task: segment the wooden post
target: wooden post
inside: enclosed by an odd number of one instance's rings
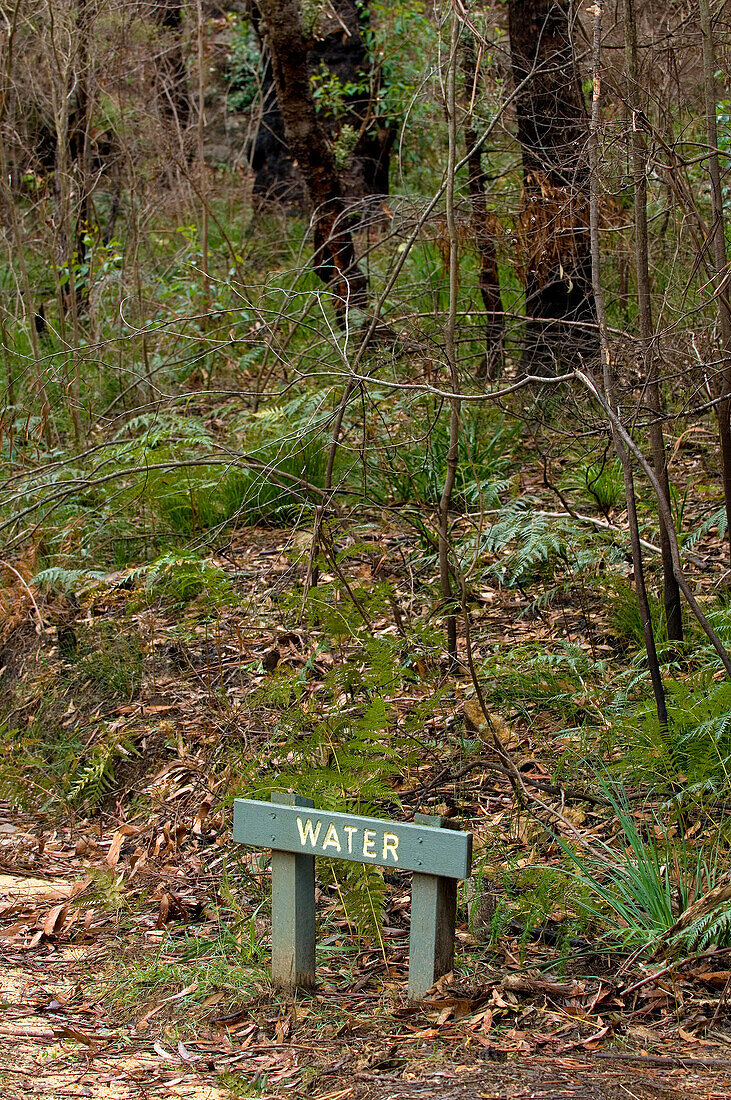
[[[271,859],[272,877],[272,982],[288,993],[293,993],[299,988],[311,988],[315,982],[315,861],[313,856],[273,850]],[[289,793],[276,793],[271,794],[271,801],[276,804],[311,808],[315,805],[312,800]],[[272,835],[272,843],[276,842],[276,836]]]
[[[413,876],[411,898],[411,923],[409,945],[408,996],[411,1001],[421,1000],[437,979],[452,970],[454,959],[454,941],[457,883],[456,879],[414,872]],[[416,824],[440,827],[444,824],[440,817],[416,813],[413,818]]]

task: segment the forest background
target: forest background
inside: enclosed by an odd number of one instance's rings
[[[0,11],[1,609],[0,793],[11,833],[3,866],[28,873],[42,856],[24,837],[64,836],[82,887],[73,901],[15,924],[9,940],[50,951],[109,930],[155,929],[164,962],[113,951],[100,970],[96,999],[138,1023],[141,997],[173,1001],[158,1021],[174,1031],[182,1006],[203,1026],[265,989],[266,869],[257,856],[235,851],[227,831],[232,798],[293,789],[324,807],[408,818],[416,810],[445,813],[476,834],[476,876],[461,892],[457,981],[469,981],[470,1026],[488,1048],[532,990],[506,987],[485,1016],[483,995],[500,966],[529,964],[599,979],[552,996],[576,1001],[595,1046],[630,1033],[622,991],[644,988],[656,998],[630,1013],[673,1022],[693,1041],[725,1043],[731,921],[727,800],[731,791],[731,608],[728,595],[731,500],[731,316],[727,258],[731,115],[725,6],[655,0],[583,8],[556,0],[488,4],[267,0],[252,4],[19,0]],[[409,901],[400,877],[323,862],[320,890],[332,987],[379,989],[398,969]],[[677,990],[651,984],[658,973],[696,985],[680,1025]]]

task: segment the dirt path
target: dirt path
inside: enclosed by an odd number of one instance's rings
[[[67,948],[50,955],[41,940],[25,951],[3,951],[3,965],[0,971],[0,1003],[2,1010],[0,1029],[0,1079],[3,1099],[14,1100],[26,1097],[103,1097],[109,1100],[128,1100],[155,1095],[203,1100],[217,1100],[226,1094],[216,1087],[214,1073],[203,1079],[174,1050],[167,1065],[152,1043],[132,1046],[121,1033],[107,1026],[97,1012],[78,1004],[85,978],[92,969],[104,964],[105,948]],[[19,919],[25,915],[30,922],[38,908],[46,910],[45,924],[50,928],[56,907],[64,905],[75,885],[65,880],[45,880],[0,875],[0,912],[11,912],[16,919],[13,925],[2,927],[3,940],[14,934]]]

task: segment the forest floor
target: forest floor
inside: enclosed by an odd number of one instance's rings
[[[414,1100],[452,1097],[456,1100],[509,1100],[528,1097],[549,1100],[626,1100],[630,1098],[721,1100],[731,1097],[731,1053],[725,1041],[692,1038],[675,1020],[658,1027],[629,1026],[619,1047],[603,1045],[596,1007],[575,1015],[590,982],[563,982],[563,992],[526,988],[520,1014],[535,1009],[536,1027],[522,1023],[487,1036],[485,1004],[505,1004],[499,979],[479,990],[447,984],[424,1006],[410,1008],[395,990],[385,1011],[383,991],[340,988],[288,1006],[262,994],[257,1003],[238,1005],[231,1020],[200,1025],[182,1041],[153,1028],[154,1016],[192,993],[188,986],[154,1004],[141,1003],[138,1019],[120,1018],[100,994],[95,975],[122,953],[160,953],[145,935],[121,939],[111,925],[105,930],[91,928],[78,947],[57,943],[54,931],[84,899],[84,871],[56,836],[51,857],[38,859],[34,876],[3,875],[0,881],[0,910],[14,921],[3,929],[3,968],[1,977],[0,1076],[3,1097],[101,1097],[123,1100],[156,1096],[209,1100],[232,1096],[309,1096],[322,1100]],[[3,815],[0,829],[19,844],[33,837],[28,819],[15,823]],[[59,859],[66,855],[64,876],[58,874]],[[581,994],[567,999],[572,983]],[[24,942],[18,942],[19,926],[25,930]],[[336,1006],[339,1026],[330,1021]]]
[[[53,694],[65,724],[102,713],[105,722],[132,725],[142,750],[118,768],[114,794],[94,809],[66,809],[61,815],[0,804],[0,1076],[3,1097],[187,1097],[203,1100],[232,1096],[311,1097],[315,1100],[614,1098],[731,1099],[731,950],[636,966],[630,959],[556,946],[547,935],[509,927],[489,944],[461,902],[455,972],[439,981],[422,1005],[407,1004],[408,879],[390,883],[380,944],[357,939],[333,889],[319,889],[318,987],[314,995],[287,1002],[268,981],[267,870],[256,854],[237,853],[230,831],[231,766],[221,756],[221,742],[231,735],[231,707],[267,678],[265,657],[276,646],[279,660],[306,663],[315,644],[241,608],[216,623],[190,627],[183,653],[176,614],[134,612],[151,637],[142,686],[132,702],[82,692],[63,673],[58,641],[73,612],[76,623],[117,614],[128,593],[122,584],[106,605],[78,606],[63,600],[43,607],[45,634],[33,626],[33,609],[22,605],[0,663],[16,683],[29,678],[23,706],[37,709],[39,693]],[[423,805],[423,792],[453,805],[477,839],[504,833],[515,854],[535,855],[536,834],[512,813],[513,794],[505,777],[488,769],[471,772],[468,787],[447,782],[436,792],[429,784],[441,769],[423,760],[400,794],[403,807]],[[293,564],[288,539],[275,532],[251,532],[229,555],[252,592],[288,584]],[[517,622],[507,593],[489,605],[495,632],[551,630],[546,615],[537,623]],[[539,747],[518,734],[517,750],[528,767],[541,770]],[[563,625],[580,633],[583,609],[561,609]],[[581,818],[587,828],[600,828],[589,812]],[[222,686],[230,709],[220,709]]]

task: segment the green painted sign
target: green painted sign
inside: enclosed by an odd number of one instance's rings
[[[448,829],[440,818],[417,814],[412,824],[315,809],[311,800],[292,793],[273,793],[269,803],[245,799],[234,800],[234,839],[240,843],[272,849],[272,976],[274,983],[290,993],[315,985],[315,856],[322,856],[413,871],[408,989],[411,1000],[422,1000],[437,978],[453,969],[457,882],[470,874],[472,835]]]
[[[465,879],[470,875],[471,853],[471,834],[427,825],[395,822],[343,813],[280,805],[245,799],[235,799],[234,804],[233,840],[246,844],[312,856],[323,856],[455,879]]]

